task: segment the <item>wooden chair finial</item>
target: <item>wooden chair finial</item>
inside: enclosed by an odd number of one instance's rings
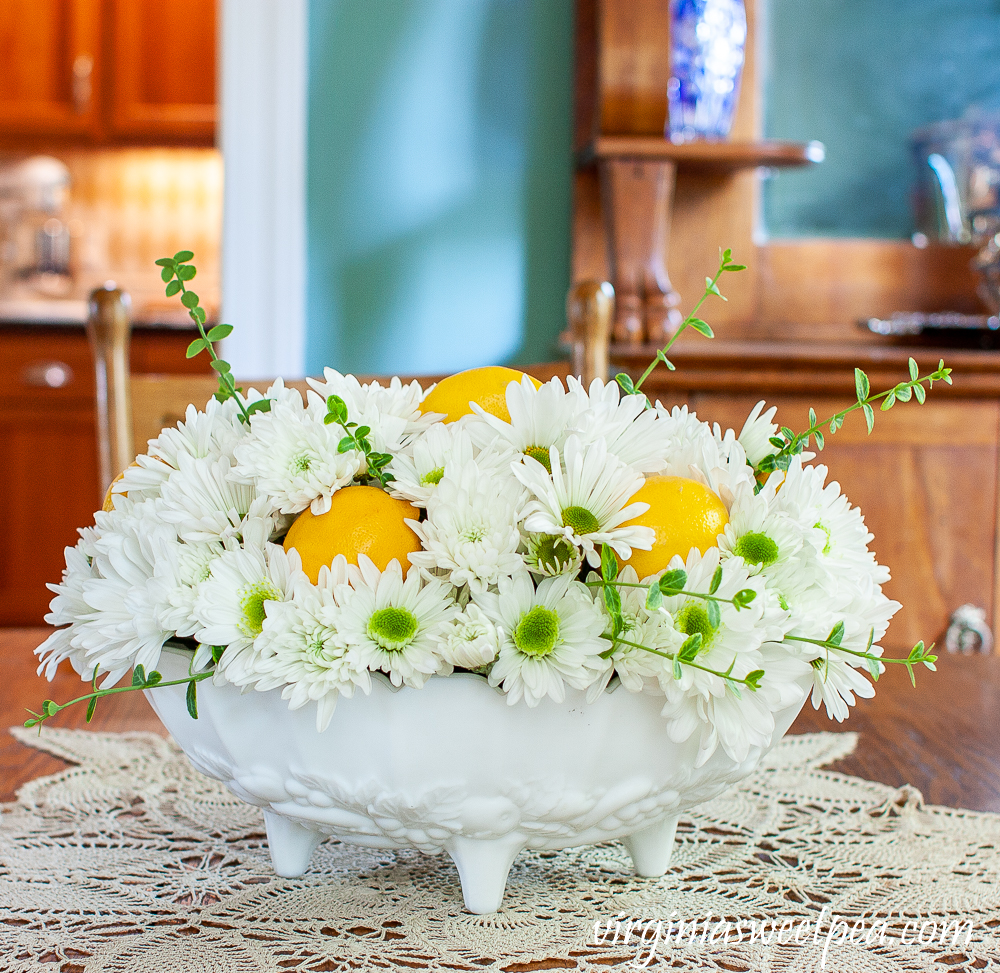
[[[573,370],[587,386],[596,377],[607,380],[609,370],[608,347],[614,311],[615,297],[611,283],[589,280],[574,284],[568,292],[566,308],[567,312],[568,330],[566,336],[573,350]]]

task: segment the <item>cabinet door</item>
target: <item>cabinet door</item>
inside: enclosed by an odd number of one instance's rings
[[[0,136],[88,137],[95,135],[99,120],[97,102],[100,68],[100,0],[0,0]]]
[[[216,0],[111,0],[109,7],[110,52],[107,63],[108,121],[109,139],[120,141],[157,139],[163,141],[210,144],[214,141],[216,113]]]

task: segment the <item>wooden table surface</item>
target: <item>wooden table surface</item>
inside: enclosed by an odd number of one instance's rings
[[[903,667],[894,667],[881,678],[875,699],[860,701],[845,724],[830,722],[822,709],[818,714],[808,703],[790,731],[849,730],[860,733],[859,745],[851,756],[831,766],[836,770],[893,786],[911,784],[921,790],[928,803],[1000,812],[1000,656],[953,657],[943,656],[936,674],[920,668],[916,689],[911,688]],[[0,801],[10,801],[19,785],[38,776],[53,773],[66,766],[61,760],[22,745],[6,732],[4,728],[24,722],[26,706],[36,710],[46,697],[61,702],[84,693],[83,685],[67,664],[52,684],[36,676],[32,650],[48,633],[41,629],[8,629],[0,631]],[[91,730],[147,730],[166,733],[141,694],[125,694],[99,702]],[[84,728],[85,707],[81,705],[54,718],[52,726]]]

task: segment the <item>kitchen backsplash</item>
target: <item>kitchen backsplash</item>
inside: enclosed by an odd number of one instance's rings
[[[74,268],[78,292],[84,292],[110,278],[130,292],[137,308],[177,307],[176,301],[167,302],[154,260],[182,249],[193,250],[198,270],[196,288],[204,305],[216,309],[219,301],[223,171],[221,154],[215,149],[161,149],[68,151],[57,156],[69,167],[71,178],[70,198],[66,211],[74,241]]]

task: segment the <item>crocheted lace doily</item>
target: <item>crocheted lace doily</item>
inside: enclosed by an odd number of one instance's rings
[[[624,849],[617,843],[560,852],[521,853],[512,869],[502,912],[482,917],[464,913],[457,873],[449,858],[358,849],[329,840],[320,846],[305,877],[281,880],[270,869],[261,814],[193,770],[175,745],[150,733],[110,734],[46,729],[42,736],[15,728],[16,737],[78,765],[59,774],[26,784],[0,815],[0,971],[129,973],[402,970],[603,970],[648,962],[649,969],[736,971],[821,969],[831,914],[850,918],[852,943],[839,923],[827,948],[825,969],[834,971],[995,970],[1000,922],[1000,816],[924,806],[921,795],[817,769],[854,749],[854,733],[786,737],[744,785],[682,817],[672,867],[663,879],[636,879]],[[635,919],[651,944],[658,919],[665,938],[679,919],[701,921],[694,938],[639,949],[635,934],[624,944],[624,929]],[[712,924],[744,920],[742,942],[702,941],[706,913]],[[749,941],[750,919],[765,923],[765,940]],[[595,923],[617,919],[609,931],[595,943]],[[813,923],[796,944],[790,932],[805,919]],[[955,919],[964,923],[958,945],[952,945]],[[888,935],[867,937],[875,920]],[[773,931],[786,918],[784,941]],[[939,931],[952,924],[944,945]]]

